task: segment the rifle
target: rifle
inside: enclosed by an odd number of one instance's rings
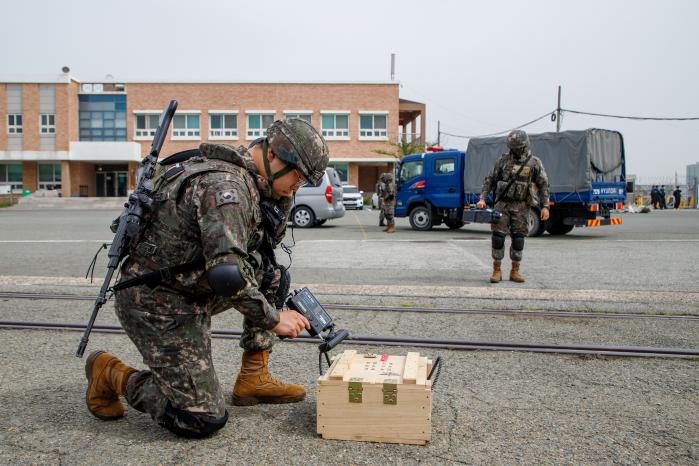
[[[113,275],[126,255],[129,242],[139,231],[143,215],[152,209],[153,199],[153,178],[158,161],[158,157],[177,107],[177,101],[171,100],[162,113],[149,153],[141,162],[136,188],[129,197],[124,210],[120,216],[115,235],[108,253],[108,262],[106,274],[98,296],[93,304],[92,313],[76,353],[76,357],[81,358],[85,351],[92,328],[100,308],[108,301],[107,293],[112,290],[110,286]]]

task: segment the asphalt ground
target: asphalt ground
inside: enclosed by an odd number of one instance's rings
[[[313,384],[317,373],[317,351],[313,345],[281,341],[272,355],[272,371],[282,379],[305,385],[309,395],[304,402],[288,406],[229,407],[231,421],[218,435],[203,441],[180,440],[154,424],[146,415],[130,410],[120,422],[102,422],[89,415],[84,406],[84,362],[73,355],[81,334],[67,331],[0,330],[0,354],[5,366],[0,382],[0,464],[455,464],[697,464],[699,456],[699,362],[695,360],[595,357],[506,352],[415,349],[431,357],[442,356],[446,366],[433,394],[433,440],[425,447],[322,440],[315,433],[315,397]],[[327,305],[338,324],[356,335],[374,335],[699,348],[698,321],[556,318],[529,316],[426,314],[332,309],[332,304],[489,309],[549,309],[569,311],[681,315],[699,315],[698,277],[699,211],[682,210],[623,215],[622,226],[575,230],[565,237],[527,238],[523,268],[528,282],[489,285],[490,249],[488,228],[479,224],[453,231],[441,227],[429,232],[415,232],[400,218],[396,235],[382,234],[375,211],[348,211],[346,216],[315,229],[294,230],[293,286],[309,286]],[[0,291],[94,295],[98,285],[84,279],[84,270],[101,242],[112,240],[107,227],[118,211],[21,211],[0,209]],[[86,322],[90,302],[0,298],[0,320]],[[214,359],[224,391],[231,391],[242,353],[234,340],[213,340]],[[89,349],[109,349],[134,366],[143,367],[135,348],[124,335],[92,334]],[[234,309],[214,318],[214,328],[240,328],[242,318]],[[351,346],[359,351],[404,354],[407,348]],[[109,303],[97,323],[117,323]],[[103,266],[99,266],[94,277],[101,280]]]

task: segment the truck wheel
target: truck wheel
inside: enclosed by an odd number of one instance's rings
[[[568,225],[564,224],[560,221],[555,221],[549,225],[546,229],[550,235],[564,235],[568,233],[573,230],[574,226],[572,225]]]
[[[530,208],[528,216],[529,232],[528,237],[537,237],[543,234],[545,230],[545,222],[542,222],[540,218],[540,212],[538,208]]]
[[[432,217],[430,209],[424,206],[418,206],[411,211],[409,218],[410,223],[412,228],[416,230],[423,231],[429,231],[432,227]]]
[[[464,226],[464,222],[459,220],[450,220],[452,221],[447,221],[445,222],[448,228],[452,230],[460,229],[460,228]]]
[[[295,226],[299,228],[305,228],[312,227],[315,222],[315,215],[311,209],[307,207],[302,206],[295,209],[292,215],[292,221]]]

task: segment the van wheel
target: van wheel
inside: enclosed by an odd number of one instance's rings
[[[532,208],[529,210],[528,217],[529,232],[528,235],[530,237],[537,237],[542,235],[545,230],[546,222],[542,222],[540,218],[540,212],[538,208]]]
[[[418,206],[411,211],[409,218],[410,223],[412,228],[416,230],[423,231],[427,231],[431,229],[433,225],[432,222],[432,217],[430,209],[424,206]]]
[[[315,216],[313,212],[310,208],[301,206],[295,209],[292,215],[292,222],[296,227],[301,228],[307,228],[313,226],[315,222]]]

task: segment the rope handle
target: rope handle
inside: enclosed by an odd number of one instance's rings
[[[438,382],[442,367],[442,359],[440,355],[434,362],[431,370],[426,380],[432,380],[432,388],[434,388]]]

